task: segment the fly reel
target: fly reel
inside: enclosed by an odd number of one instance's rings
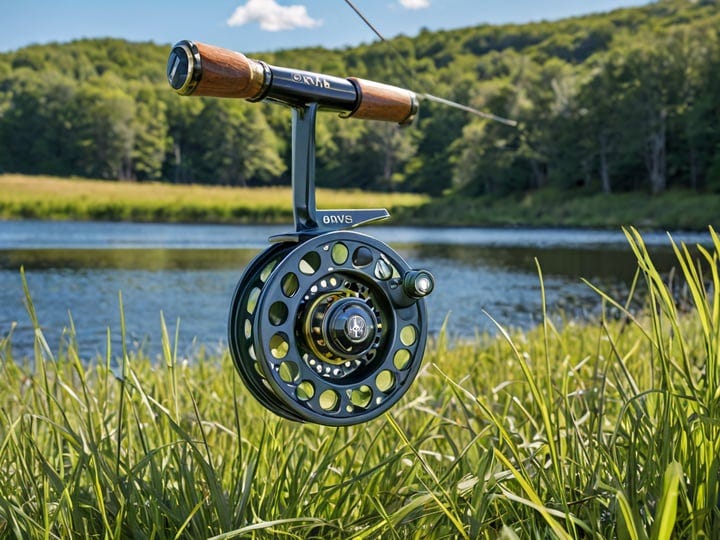
[[[240,278],[231,301],[228,327],[230,352],[240,376],[252,395],[267,408],[285,419],[336,426],[355,424],[371,420],[390,408],[404,395],[419,370],[426,342],[427,318],[424,297],[433,291],[434,281],[429,271],[412,269],[398,254],[380,240],[348,229],[390,217],[386,209],[354,210],[317,210],[315,202],[315,119],[319,108],[346,111],[352,116],[405,123],[417,110],[414,94],[404,90],[357,79],[343,79],[271,66],[222,49],[183,41],[174,47],[168,63],[168,80],[179,93],[270,100],[292,106],[292,178],[295,231],[270,238],[271,245],[253,259]]]
[[[432,290],[432,277],[426,271],[414,271],[387,245],[371,237],[353,231],[336,231],[320,234],[297,244],[287,242],[271,246],[255,258],[240,279],[231,303],[229,329],[230,349],[239,373],[252,394],[265,406],[277,414],[289,419],[337,426],[359,423],[374,418],[392,406],[405,392],[417,373],[425,347],[427,320],[425,305],[421,298]]]

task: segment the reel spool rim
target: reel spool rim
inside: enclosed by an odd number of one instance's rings
[[[266,409],[286,419],[300,422],[304,421],[284,405],[262,382],[252,364],[259,360],[253,360],[245,350],[242,343],[244,336],[243,321],[247,318],[243,312],[243,302],[253,289],[252,285],[266,267],[271,263],[273,259],[277,259],[274,268],[282,260],[288,251],[293,250],[294,245],[289,243],[278,243],[270,246],[263,250],[254,257],[246,267],[236,285],[230,302],[228,320],[228,346],[233,363],[242,381],[255,400]],[[252,328],[251,337],[248,341],[253,341],[257,304],[253,312],[250,316]],[[262,291],[270,276],[263,283]]]

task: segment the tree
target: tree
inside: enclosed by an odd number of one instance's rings
[[[134,99],[111,82],[110,78],[104,77],[99,80],[84,84],[79,88],[72,105],[73,122],[71,130],[74,147],[74,164],[77,171],[88,177],[108,179],[128,179],[132,177],[132,154],[135,141],[135,132],[133,128],[136,106]]]
[[[674,62],[681,73],[677,96],[672,110],[671,127],[677,147],[670,157],[677,176],[687,179],[687,185],[695,191],[704,185],[707,170],[712,160],[718,140],[717,120],[713,121],[713,117],[720,120],[716,113],[720,109],[719,102],[718,87],[713,88],[713,80],[717,80],[717,71],[720,67],[720,40],[715,28],[698,28],[680,27],[672,33],[668,47],[672,52]]]
[[[45,72],[41,74],[26,68],[14,70],[13,76],[0,82],[0,96],[5,96],[0,103],[0,147],[4,148],[0,156],[0,169],[8,171],[32,174],[42,173],[63,175],[72,174],[71,153],[70,149],[71,139],[68,134],[72,119],[71,104],[75,97],[75,88],[72,82],[59,72]]]
[[[133,129],[135,133],[134,142],[131,155],[132,163],[132,177],[141,180],[152,180],[159,179],[162,174],[162,169],[169,145],[168,126],[165,103],[158,98],[156,93],[148,88],[142,88],[138,93],[136,100],[137,105],[133,122]]]
[[[371,122],[364,138],[363,145],[374,155],[373,159],[377,160],[380,173],[374,180],[373,188],[384,191],[394,191],[402,187],[405,177],[401,171],[403,167],[416,152],[417,144],[413,135],[418,132],[402,128],[396,124],[384,122]]]
[[[196,153],[192,158],[193,170],[193,178],[217,183],[246,186],[251,184],[268,183],[285,171],[285,165],[278,156],[276,136],[269,128],[257,106],[226,100],[208,100],[202,111],[193,122],[190,145]]]
[[[169,138],[166,156],[163,165],[163,177],[173,182],[186,182],[193,179],[192,168],[192,157],[195,151],[192,145],[194,138],[192,131],[195,120],[202,110],[204,105],[204,100],[186,99],[174,94],[166,93],[163,100],[165,105],[168,127],[168,134]]]
[[[642,155],[646,166],[651,193],[656,194],[665,191],[667,184],[667,144],[668,120],[680,92],[683,72],[679,67],[673,46],[662,38],[640,42],[632,41],[623,56],[622,76],[624,80],[622,100],[623,110],[627,115],[625,119],[626,123],[637,128],[643,144]]]
[[[576,141],[584,167],[595,170],[591,163],[596,163],[600,178],[601,190],[606,194],[614,191],[612,172],[614,168],[618,173],[623,159],[620,154],[628,155],[637,152],[639,134],[627,129],[628,114],[633,115],[633,110],[623,110],[623,81],[622,76],[623,56],[615,51],[591,59],[591,69],[581,84],[578,94],[578,107],[575,133]]]

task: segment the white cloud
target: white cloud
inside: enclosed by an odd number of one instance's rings
[[[430,0],[399,0],[400,3],[404,8],[414,10],[428,8],[430,5]]]
[[[246,4],[238,7],[227,21],[228,26],[241,26],[253,22],[259,22],[261,29],[272,32],[292,29],[300,27],[307,28],[313,28],[321,25],[322,21],[309,16],[306,6],[302,5],[281,6],[274,0],[248,0]]]

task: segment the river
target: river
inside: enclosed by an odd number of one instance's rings
[[[24,298],[19,268],[24,268],[38,319],[51,349],[56,351],[66,337],[72,316],[81,352],[86,359],[105,354],[108,328],[117,347],[120,324],[118,293],[122,293],[129,345],[156,357],[160,350],[160,314],[162,310],[172,335],[179,319],[179,355],[191,358],[202,348],[214,353],[227,346],[226,327],[230,297],[245,265],[265,246],[270,235],[288,231],[286,226],[251,226],[23,221],[0,221],[0,338],[12,331],[13,356],[17,358],[32,354],[33,333]],[[599,296],[582,282],[582,277],[616,294],[623,294],[635,271],[635,262],[622,232],[572,229],[542,229],[414,228],[386,226],[360,229],[389,244],[414,267],[428,268],[436,277],[436,289],[428,299],[430,333],[436,334],[447,317],[450,337],[468,337],[495,329],[486,312],[506,327],[530,328],[541,320],[541,298],[535,258],[541,263],[549,310],[580,318],[598,312]],[[660,268],[670,269],[673,259],[667,234],[656,232],[643,235]],[[691,244],[710,242],[708,233],[673,233],[673,239]]]

